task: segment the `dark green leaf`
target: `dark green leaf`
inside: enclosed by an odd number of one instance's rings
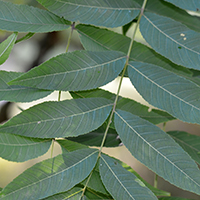
[[[76,186],[70,190],[69,191],[57,194],[54,195],[43,199],[41,200],[81,200],[81,196],[83,191],[83,188]]]
[[[50,60],[31,70],[25,74],[10,82],[10,84],[18,85],[29,86],[36,88],[45,89],[56,90],[71,91],[75,91],[93,89],[104,85],[108,83],[117,77],[122,70],[125,64],[126,58],[125,54],[119,52],[109,51],[99,52],[75,51],[76,52],[62,54]]]
[[[183,121],[191,123],[200,123],[200,117],[199,119],[200,111],[200,88],[195,84],[184,78],[157,66],[145,63],[138,62],[134,62],[130,61],[128,68],[128,73],[131,81],[137,90],[143,97],[146,100],[152,105],[156,107],[166,111],[175,117]]]
[[[83,149],[69,153],[60,155],[54,158],[48,159],[36,164],[21,174],[5,187],[1,193],[0,199],[5,200],[34,199],[40,199],[62,192],[67,191],[87,177],[91,171],[94,167],[97,160],[98,150],[86,149]]]
[[[85,49],[91,51],[98,51],[113,50],[120,51],[126,53],[128,52],[128,49],[131,39],[125,36],[113,32],[105,29],[100,29],[92,26],[82,25],[79,24],[76,28],[80,34],[81,43],[82,43]],[[189,69],[183,68],[185,67],[178,66],[174,64],[170,61],[164,57],[158,54],[152,49],[142,44],[138,43],[134,41],[130,57],[131,60],[139,61],[143,62],[157,65],[173,72],[179,74],[186,76],[191,76],[192,74]]]
[[[140,30],[144,38],[155,51],[166,57],[176,64],[184,66],[188,68],[200,69],[200,33],[189,29],[189,28],[179,22],[173,20],[169,18],[158,15],[154,13],[145,12],[145,13],[141,19]]]
[[[100,199],[107,200],[112,200],[114,199],[110,196],[104,195],[95,191],[92,190],[88,188],[87,189],[85,193],[85,196],[90,200],[96,200]]]
[[[161,200],[191,200],[193,199],[189,199],[180,197],[162,197],[158,199]]]
[[[171,131],[167,133],[184,149],[199,165],[200,163],[200,137],[195,135],[192,135],[188,133],[181,131]]]
[[[199,11],[200,9],[200,1],[198,0],[181,0],[183,1],[177,0],[164,0],[171,3],[177,6],[178,7],[182,8],[183,9],[195,11]]]
[[[125,36],[128,30],[129,30],[133,23],[133,21],[130,22],[122,27],[123,36],[124,34]]]
[[[89,98],[87,99],[74,99],[57,102],[45,102],[41,104],[36,105],[22,112],[18,115],[14,117],[2,126],[0,128],[0,132],[7,133],[11,133],[24,136],[40,138],[46,138],[63,137],[76,136],[87,133],[100,127],[109,115],[110,111],[112,107],[112,102],[106,99],[102,98]]]
[[[101,126],[101,127],[94,131],[90,133],[83,135],[81,135],[77,137],[69,137],[68,139],[79,143],[91,146],[100,146],[106,129],[106,123]],[[104,146],[107,147],[115,147],[120,145],[121,141],[116,137],[118,136],[115,130],[110,128],[108,131]]]
[[[0,65],[4,63],[8,58],[13,47],[17,38],[18,33],[17,35],[17,33],[14,33],[12,34],[5,40],[1,43],[0,44]]]
[[[80,23],[97,25],[98,26],[113,27],[117,27],[122,26],[126,24],[132,20],[139,14],[140,10],[139,5],[132,0],[125,0],[116,2],[115,0],[103,1],[105,0],[89,0],[85,1],[79,0],[67,0],[63,1],[55,0],[36,0],[49,10],[57,15],[66,19],[70,21],[79,21]]]
[[[100,164],[100,166],[99,166],[101,178],[106,188],[109,192],[114,198],[115,199],[123,199],[130,200],[134,199],[137,200],[146,200],[157,199],[151,191],[145,186],[143,182],[131,173],[126,170],[118,163],[113,159],[105,155],[101,155]]]
[[[195,193],[200,195],[200,172],[196,164],[190,157],[171,137],[156,126],[147,121],[140,118],[139,117],[124,111],[118,110],[115,112],[115,116],[114,120],[116,129],[119,134],[120,138],[124,144],[132,154],[133,156],[150,169],[163,178],[176,186],[181,188]]]
[[[21,32],[49,32],[54,31],[63,30],[68,28],[70,24],[65,20],[45,10],[42,10],[31,6],[23,5],[16,5],[9,2],[0,1],[1,12],[0,13],[0,29],[3,30]]]
[[[34,88],[27,87],[21,86],[10,86],[6,83],[18,77],[24,73],[16,72],[14,72],[0,71],[0,100],[4,100],[14,102],[30,102],[44,97],[52,93],[54,91],[42,90]]]
[[[71,152],[79,149],[89,148],[85,145],[79,144],[79,143],[64,139],[60,139],[62,140],[55,140],[61,145],[63,152],[63,153],[67,152]]]
[[[0,133],[0,157],[10,161],[21,162],[35,158],[40,156],[46,153],[50,147],[51,143],[51,140],[36,139],[18,136],[16,135],[4,133]]]

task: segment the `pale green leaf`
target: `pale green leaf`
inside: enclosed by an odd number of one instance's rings
[[[160,15],[168,17],[180,22],[188,27],[193,30],[196,31],[200,32],[200,28],[199,24],[200,22],[200,18],[196,16],[192,16],[185,11],[169,3],[164,1],[152,0],[151,1],[147,1],[147,3],[145,7],[145,11],[151,12]],[[140,0],[135,0],[141,7],[143,2]]]
[[[129,200],[146,200],[157,199],[151,191],[145,186],[143,182],[134,175],[126,170],[118,163],[113,159],[105,155],[101,155],[100,164],[99,166],[101,178],[106,188],[109,192],[116,200],[120,200],[124,199]]]
[[[65,20],[45,10],[39,9],[31,6],[23,5],[19,5],[13,4],[9,2],[0,1],[0,9],[1,7],[0,16],[0,29],[2,30],[20,32],[47,32],[63,30],[68,28],[70,24]]]
[[[188,133],[181,131],[171,131],[167,133],[184,149],[199,165],[200,163],[200,136],[192,135]]]
[[[200,111],[200,87],[186,79],[166,70],[154,65],[138,62],[134,62],[130,61],[128,68],[128,72],[130,79],[132,83],[140,94],[152,105],[156,107],[166,111],[175,117],[183,121],[191,123],[196,123],[200,124],[200,117],[199,119]]]
[[[110,111],[112,107],[112,102],[106,99],[102,98],[89,98],[87,99],[74,99],[57,102],[45,102],[34,106],[22,112],[16,116],[12,118],[2,126],[0,128],[0,132],[7,133],[11,133],[24,136],[40,138],[46,138],[63,137],[76,136],[87,133],[97,128],[102,125],[109,115]]]
[[[111,50],[120,51],[126,53],[128,52],[128,48],[131,41],[131,39],[127,37],[117,33],[115,33],[106,29],[100,29],[96,27],[85,25],[81,25],[79,24],[76,28],[80,35],[81,42],[86,50],[93,51],[100,51]],[[164,57],[158,54],[152,49],[142,44],[138,43],[134,41],[130,57],[131,60],[139,61],[157,65],[173,72],[179,74],[186,76],[189,76],[193,74],[189,71],[190,70],[183,67],[175,65],[170,61]]]
[[[122,70],[125,64],[126,58],[125,54],[120,52],[110,51],[99,52],[75,51],[76,52],[62,54],[54,58],[53,58],[37,67],[34,68],[25,74],[15,80],[11,81],[9,84],[28,86],[36,88],[45,89],[56,90],[71,91],[75,91],[93,89],[106,84],[116,78]]]
[[[177,6],[178,7],[179,7],[186,10],[199,11],[200,9],[200,1],[198,0],[164,0],[171,3]]]
[[[14,33],[12,34],[5,40],[1,43],[0,44],[0,65],[4,63],[7,59],[8,58],[13,47],[17,38],[18,33],[17,35],[17,33]]]
[[[51,143],[51,140],[36,139],[19,136],[12,134],[4,133],[0,133],[0,157],[10,161],[21,162],[35,158],[40,156],[46,153],[50,147]]]
[[[19,86],[10,86],[6,83],[18,77],[24,73],[16,72],[14,72],[0,71],[0,100],[4,100],[14,102],[30,102],[44,97],[52,93],[54,91],[47,90],[43,90],[29,87]]]
[[[79,0],[36,0],[49,10],[57,15],[66,19],[70,21],[79,21],[80,23],[98,25],[96,26],[113,27],[118,27],[128,23],[138,15],[140,11],[140,8],[138,4],[132,0],[127,0],[119,1],[111,0],[107,1],[103,0],[89,0],[85,1]]]
[[[145,12],[141,20],[140,26],[140,30],[144,38],[155,51],[166,57],[176,64],[184,66],[188,68],[200,69],[200,33],[189,29],[189,28],[179,22],[173,20],[169,18],[158,15],[154,13]]]
[[[188,191],[200,194],[200,171],[195,163],[185,151],[167,134],[159,128],[151,123],[132,114],[118,109],[115,113],[115,117],[114,120],[116,129],[124,145],[125,145],[135,158],[145,165],[150,169],[163,178],[176,186]]]
[[[94,167],[97,160],[98,150],[87,149],[75,151],[70,153],[60,155],[54,158],[48,159],[36,164],[21,174],[5,187],[0,194],[0,199],[3,200],[35,199],[41,199],[55,194],[66,191],[70,189],[88,176]]]
[[[70,190],[69,191],[57,194],[54,195],[43,199],[41,200],[82,200],[81,197],[83,190],[83,188],[76,186]]]

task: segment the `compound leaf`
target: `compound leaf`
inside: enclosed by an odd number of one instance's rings
[[[0,65],[4,63],[7,59],[8,58],[13,47],[17,38],[18,33],[17,35],[17,33],[14,33],[12,34],[5,40],[0,44]]]
[[[128,72],[130,79],[132,83],[140,94],[152,105],[158,108],[166,111],[175,117],[183,121],[191,123],[196,123],[200,124],[200,118],[199,120],[200,110],[200,90],[199,86],[188,80],[184,78],[157,66],[150,64],[139,62],[130,61],[128,68]]]
[[[116,2],[115,0],[103,1],[105,0],[89,0],[85,1],[79,0],[66,0],[62,1],[58,0],[36,0],[49,10],[57,15],[66,19],[70,21],[79,21],[80,23],[98,25],[96,26],[114,27],[118,27],[128,23],[138,15],[140,11],[140,8],[138,4],[132,0],[125,0]]]
[[[145,165],[150,169],[163,178],[176,186],[194,193],[200,194],[200,172],[196,164],[191,158],[171,137],[156,126],[147,121],[136,116],[130,113],[118,109],[115,113],[114,124],[115,122],[115,127],[124,145],[125,145],[135,158]]]
[[[57,31],[67,29],[70,25],[70,23],[63,19],[53,14],[48,11],[36,8],[31,6],[25,5],[19,5],[13,4],[9,2],[0,1],[0,5],[1,9],[0,14],[0,29],[2,30],[20,32],[46,32]]]
[[[106,99],[102,98],[90,98],[86,99],[74,99],[57,102],[45,102],[41,104],[36,105],[22,112],[16,116],[12,118],[6,123],[0,127],[0,132],[7,133],[11,133],[24,136],[40,138],[48,138],[63,137],[76,136],[87,133],[97,128],[102,125],[109,115],[110,111],[112,107],[112,102]]]
[[[189,29],[189,28],[179,22],[172,20],[172,19],[155,14],[156,13],[145,12],[141,19],[140,30],[144,38],[155,51],[166,57],[176,64],[184,66],[188,68],[191,68],[199,70],[200,68],[200,33]]]
[[[151,191],[144,184],[144,183],[133,174],[124,169],[124,168],[113,159],[105,155],[101,155],[100,163],[99,167],[101,178],[106,188],[109,192],[114,198],[115,199],[122,199],[131,200],[135,199],[136,200],[149,200],[153,199],[155,200],[157,199]]]
[[[64,154],[58,156],[41,162],[36,164],[21,174],[5,187],[0,194],[0,200],[8,200],[13,199],[11,200],[28,199],[40,199],[62,192],[66,191],[70,189],[77,184],[86,178],[94,167],[97,160],[98,150],[86,149],[80,149],[82,150],[75,151],[70,153]]]
[[[75,52],[63,54],[51,59],[50,60],[31,70],[25,74],[10,82],[9,84],[28,86],[36,88],[53,90],[74,91],[93,89],[106,84],[116,78],[122,70],[125,64],[126,59],[124,54],[120,52],[116,52],[112,51],[108,52],[107,51],[99,52],[75,51]]]

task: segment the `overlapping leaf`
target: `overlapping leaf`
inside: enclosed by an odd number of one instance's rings
[[[54,91],[46,90],[42,90],[34,88],[21,86],[10,86],[6,83],[18,77],[24,73],[16,72],[14,72],[0,71],[0,100],[5,100],[13,102],[30,102],[44,97],[52,93]]]
[[[112,27],[117,27],[126,24],[136,17],[140,13],[140,8],[138,4],[132,0],[125,0],[116,2],[115,0],[103,1],[105,0],[89,0],[85,1],[79,0],[36,0],[49,10],[57,15],[66,19],[70,21],[78,21],[85,24],[91,24],[99,26]]]
[[[63,30],[68,28],[70,24],[65,20],[47,11],[25,5],[16,5],[9,2],[0,1],[0,29],[3,30],[21,32],[49,32],[54,31]]]
[[[191,30],[184,25],[169,18],[158,15],[154,13],[146,12],[141,19],[140,30],[145,40],[150,44],[153,49],[162,55],[166,57],[176,64],[184,66],[188,68],[200,69],[200,33],[195,31]]]
[[[200,28],[199,23],[200,18],[196,16],[192,16],[188,14],[189,13],[169,3],[164,1],[152,0],[151,1],[147,1],[146,8],[145,6],[145,11],[151,12],[160,15],[168,17],[180,22],[188,27],[193,30],[196,31],[200,32]],[[135,0],[141,7],[143,2],[140,0]]]
[[[200,9],[200,1],[198,0],[181,0],[183,1],[177,0],[164,0],[171,3],[183,9],[195,11],[199,11]]]
[[[195,135],[192,135],[188,133],[181,131],[171,131],[167,133],[184,149],[199,165],[200,163],[200,137]]]
[[[90,149],[86,149],[84,150],[80,150],[65,154],[40,162],[28,169],[6,186],[0,194],[0,200],[8,200],[13,199],[11,200],[28,199],[40,199],[62,192],[67,191],[87,177],[91,171],[94,167],[97,159],[98,151]]]
[[[99,52],[75,51],[76,52],[62,54],[44,63],[25,74],[15,80],[14,80],[9,83],[16,85],[31,86],[37,88],[47,89],[54,90],[60,90],[69,91],[67,90],[75,91],[92,89],[106,84],[116,78],[122,70],[125,64],[126,59],[124,54],[120,52],[110,51]]]
[[[140,118],[139,117],[124,111],[118,110],[115,112],[115,116],[114,120],[116,129],[119,134],[120,138],[125,146],[129,149],[133,156],[157,174],[176,186],[181,188],[195,193],[200,195],[200,172],[196,164],[190,157],[171,137],[156,126],[147,121]]]
[[[41,200],[66,200],[64,199],[69,200],[82,200],[81,198],[83,190],[83,188],[76,186],[70,190],[69,191],[57,194],[54,195],[43,199]]]
[[[14,33],[12,34],[4,41],[0,44],[0,65],[4,63],[7,59],[8,58],[13,47],[17,38],[18,33],[17,35],[17,33]]]
[[[24,136],[40,138],[46,138],[63,137],[76,136],[87,133],[97,128],[102,125],[109,115],[110,111],[112,107],[112,102],[106,99],[102,98],[89,98],[87,99],[82,99],[68,100],[57,102],[45,102],[41,104],[36,105],[22,112],[18,115],[14,117],[2,126],[0,128],[0,132],[7,133],[11,133]]]
[[[127,37],[113,32],[105,29],[100,29],[92,26],[82,25],[79,24],[76,28],[80,34],[81,43],[82,43],[85,49],[91,51],[98,51],[113,50],[120,51],[126,53],[128,52],[128,48],[131,40]],[[183,67],[175,65],[170,61],[164,57],[158,54],[153,50],[142,44],[138,43],[134,41],[130,57],[131,60],[139,61],[157,65],[173,72],[179,74],[186,76],[190,76],[192,73],[187,69]]]
[[[101,178],[106,188],[109,192],[114,198],[115,199],[123,199],[130,200],[128,199],[142,200],[146,200],[157,199],[151,191],[144,184],[144,183],[131,173],[126,170],[114,160],[111,158],[105,155],[101,155],[100,166],[99,166]]]
[[[131,81],[137,90],[143,97],[145,99],[152,105],[158,108],[162,109],[166,111],[175,117],[183,121],[191,123],[196,123],[200,124],[200,118],[199,120],[200,110],[200,88],[195,84],[179,76],[157,66],[149,64],[138,62],[130,61],[128,69],[128,73]]]
[[[23,162],[40,156],[46,153],[50,147],[51,143],[51,140],[36,139],[23,137],[11,134],[5,133],[0,133],[0,157],[1,157],[7,160],[12,161],[19,162]]]

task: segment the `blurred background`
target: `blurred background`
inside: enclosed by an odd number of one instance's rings
[[[48,33],[36,34],[30,39],[19,43],[15,45],[8,60],[4,64],[0,65],[0,70],[23,72],[27,71],[52,57],[65,52],[67,44],[67,40],[70,32],[70,27],[68,30]],[[50,150],[46,154],[38,158],[22,163],[18,163],[10,162],[0,158],[0,187],[4,187],[17,176],[30,166],[42,160],[50,157]],[[104,152],[118,158],[132,167],[143,178],[148,182],[153,185],[155,176],[154,173],[149,170],[134,158],[124,146],[121,146],[117,148],[104,148]],[[58,97],[58,92],[56,91],[47,97],[30,103],[13,103],[2,101],[0,101],[0,123],[4,123],[5,121],[21,112],[18,106],[21,108],[26,109],[34,105],[44,101],[55,100],[57,101]],[[158,177],[158,188],[171,192],[172,196],[181,196],[181,197],[200,200],[200,197],[196,195],[179,189]],[[200,126],[184,123],[177,120],[174,120],[166,124],[166,131],[175,130],[185,131],[200,136]],[[124,78],[120,95],[126,97],[133,99],[152,108],[137,92],[130,82],[128,78]],[[83,49],[79,39],[78,33],[74,30],[69,49],[71,51]],[[116,93],[118,85],[119,77],[102,88],[109,91]],[[42,8],[37,2],[36,0],[5,0],[18,4],[27,4]],[[12,33],[0,31],[0,43]],[[142,43],[146,43],[138,30],[136,37],[136,40]],[[68,92],[62,92],[61,98],[62,100],[72,98]],[[54,156],[60,154],[61,152],[59,145],[55,145],[54,150]],[[131,38],[134,27],[133,25],[126,35]],[[111,30],[122,34],[122,28],[116,28]],[[19,34],[18,38],[22,37],[26,34]],[[158,125],[162,130],[163,124]]]

